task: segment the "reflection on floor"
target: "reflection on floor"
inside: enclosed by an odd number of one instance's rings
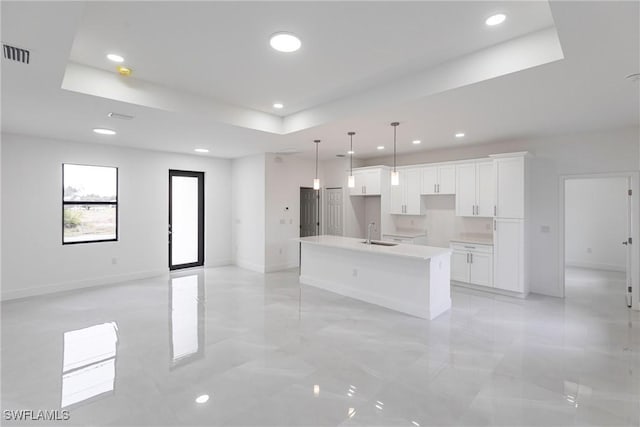
[[[640,416],[640,313],[627,310],[605,274],[595,278],[582,270],[570,271],[567,300],[532,295],[524,300],[459,289],[453,290],[453,310],[430,322],[297,284],[297,270],[263,275],[231,267],[202,270],[196,279],[173,281],[163,278],[128,282],[113,286],[2,303],[2,409],[58,409],[66,404],[63,378],[71,361],[67,344],[70,331],[93,331],[100,337],[101,349],[76,357],[75,368],[113,360],[115,378],[110,392],[89,392],[68,407],[71,417],[64,425],[235,425],[412,426],[441,425],[639,425]],[[571,286],[589,281],[588,294]],[[77,389],[92,389],[89,379]],[[104,324],[116,326],[110,334]]]

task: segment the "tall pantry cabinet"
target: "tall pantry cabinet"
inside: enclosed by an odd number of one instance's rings
[[[495,199],[493,232],[494,252],[494,287],[500,289],[527,295],[529,291],[528,262],[528,238],[527,234],[528,216],[528,153],[511,153],[491,156],[493,160],[494,180],[496,192]]]

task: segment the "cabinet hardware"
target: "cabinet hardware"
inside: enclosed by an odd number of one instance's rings
[[[467,253],[466,256],[466,262],[469,263],[469,253]]]
[[[441,192],[440,191],[440,184],[437,184],[436,188],[437,186],[437,193]]]
[[[437,191],[437,188],[435,183],[434,185],[434,193],[438,192]]]
[[[496,224],[496,220],[494,220],[494,231],[497,229],[496,226],[497,228]]]
[[[497,207],[498,206],[494,205],[494,217],[497,216]]]
[[[475,246],[466,246],[466,245],[463,247],[470,249],[476,249]]]
[[[473,253],[470,253],[470,263],[473,263]]]

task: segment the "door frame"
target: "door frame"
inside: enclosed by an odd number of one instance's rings
[[[205,232],[204,227],[205,217],[204,182],[205,172],[169,169],[169,186],[168,209],[168,259],[170,271],[193,267],[199,267],[204,265],[205,245]],[[177,265],[173,265],[172,260],[172,235],[171,231],[172,223],[172,176],[183,176],[197,178],[198,182],[198,258],[196,262]]]
[[[559,205],[558,210],[559,214],[558,225],[559,254],[558,265],[558,279],[562,298],[566,297],[565,288],[565,242],[566,238],[565,225],[565,185],[567,180],[576,179],[611,178],[621,177],[628,178],[632,192],[631,203],[631,236],[633,243],[631,246],[631,271],[626,273],[631,275],[632,287],[632,309],[640,311],[640,297],[639,293],[640,289],[639,283],[640,273],[640,242],[639,238],[640,226],[640,206],[639,202],[640,196],[640,172],[611,172],[609,173],[575,174],[559,176]]]

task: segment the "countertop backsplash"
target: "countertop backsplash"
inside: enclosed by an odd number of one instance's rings
[[[450,240],[457,238],[461,235],[470,233],[477,234],[492,234],[492,218],[459,217],[455,215],[455,196],[423,196],[423,200],[425,204],[425,215],[418,216],[398,215],[393,215],[393,219],[396,229],[405,230],[415,232],[424,232],[427,236],[427,244],[430,246],[445,247],[449,247]]]

